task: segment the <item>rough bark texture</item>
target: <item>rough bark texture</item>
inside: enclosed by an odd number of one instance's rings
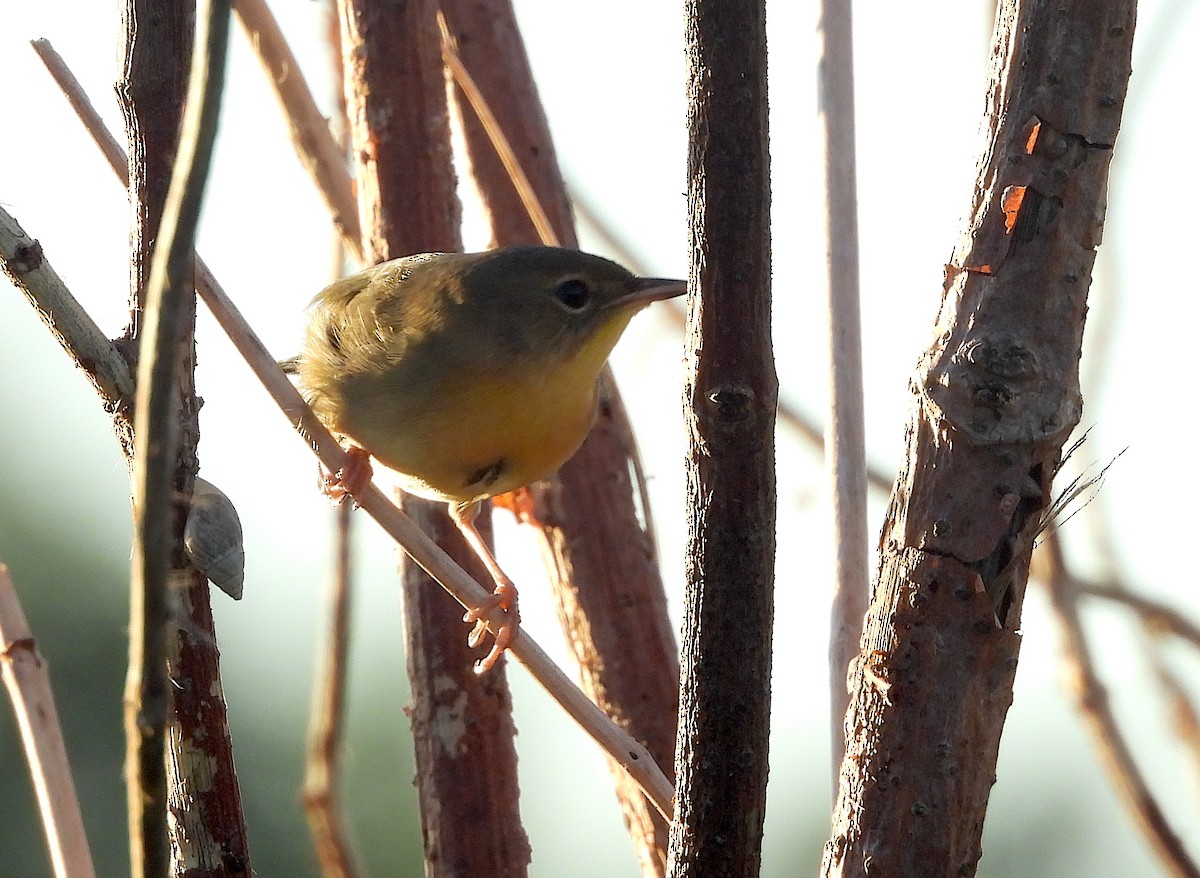
[[[688,482],[687,613],[684,626],[678,744],[676,752],[677,812],[671,833],[669,873],[674,876],[752,876],[758,874],[766,799],[775,546],[775,481],[774,430],[777,388],[771,345],[771,273],[765,3],[740,0],[688,0],[686,33],[689,68],[689,203],[692,274],[688,313],[686,415],[689,420]]]
[[[500,878],[524,878],[531,852],[519,817],[515,733],[503,660],[484,676],[473,674],[473,660],[482,656],[467,649],[461,608],[416,564],[406,564],[403,580],[407,664],[413,696],[412,719],[427,876],[434,878],[488,875]],[[374,262],[419,252],[461,250],[460,213],[450,149],[450,133],[435,1],[417,0],[398,4],[373,0],[341,0],[341,15],[348,112],[353,143],[367,259]],[[403,508],[446,552],[484,585],[491,580],[446,514],[446,505],[404,496]]]
[[[168,823],[174,874],[193,876],[249,876],[250,856],[220,679],[219,659],[206,579],[187,565],[181,545],[187,504],[175,504],[176,547],[171,578],[180,595],[169,642],[171,716],[167,743]],[[133,214],[131,237],[131,321],[118,345],[133,360],[132,344],[138,337],[137,315],[142,304],[153,249],[172,172],[192,49],[195,6],[154,0],[128,0],[123,7],[123,68],[117,91],[126,122],[129,147],[130,201]],[[182,352],[180,426],[175,488],[181,498],[190,496],[197,468],[198,406],[194,390],[194,346],[189,332]],[[117,434],[128,454],[131,450],[120,420]],[[194,302],[189,322],[194,322]]]
[[[370,263],[426,251],[461,250],[460,227],[461,211],[455,190],[436,5],[428,0],[339,0],[347,105],[366,258]]]
[[[604,381],[598,419],[582,448],[555,476],[533,487],[523,518],[538,529],[558,603],[559,616],[588,695],[631,735],[643,743],[670,777],[678,699],[678,654],[648,521],[637,509],[644,499],[632,476],[638,450],[614,384]],[[577,247],[568,199],[544,114],[509,0],[446,0],[441,5],[460,56],[504,132],[563,246]],[[464,132],[473,172],[490,215],[495,247],[541,242],[485,130],[460,95]],[[620,766],[610,760],[617,794],[645,876],[662,876],[665,870],[669,825]]]
[[[552,572],[560,620],[578,666],[584,690],[613,720],[644,745],[671,780],[678,704],[679,658],[649,524],[638,517],[639,490],[632,480],[630,461],[637,451],[615,387],[607,381],[602,387],[599,414],[584,446],[556,477],[534,488],[536,512],[530,516],[541,532],[545,554]],[[665,875],[670,826],[619,764],[609,763],[626,824],[633,839],[643,876]]]
[[[1019,619],[1032,542],[1045,510],[1064,441],[1081,416],[1078,369],[1088,286],[1104,217],[1108,171],[1129,75],[1135,8],[1133,0],[1007,1],[999,8],[981,159],[968,225],[953,255],[931,346],[922,358],[912,388],[916,404],[907,431],[908,453],[880,540],[879,571],[861,651],[854,668],[838,803],[823,865],[823,875],[958,876],[974,874],[981,853],[980,836],[1019,650]]]
[[[427,875],[431,878],[472,878],[479,875],[519,878],[527,875],[532,852],[519,816],[519,792],[512,704],[503,659],[485,675],[476,676],[471,669],[480,652],[468,649],[461,608],[415,563],[405,565],[405,646],[413,698],[410,718],[415,742]],[[487,584],[490,576],[439,504],[405,498],[405,512],[479,582]],[[490,516],[480,515],[480,532],[490,538]]]
[[[544,112],[537,91],[510,0],[446,0],[440,4],[459,56],[497,119],[564,248],[577,246],[570,206]],[[456,90],[465,138],[474,175],[483,190],[491,221],[494,247],[543,243],[483,126],[469,107],[460,90]]]

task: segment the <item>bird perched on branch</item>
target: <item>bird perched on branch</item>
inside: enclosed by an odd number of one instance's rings
[[[491,667],[514,637],[519,620],[516,588],[498,565],[473,524],[482,501],[549,476],[579,448],[591,427],[597,407],[597,380],[606,359],[634,314],[650,303],[684,293],[684,281],[638,277],[612,261],[578,251],[547,247],[521,247],[470,254],[421,254],[384,262],[331,284],[313,299],[303,350],[283,367],[297,374],[304,394],[318,417],[350,447],[351,465],[326,481],[331,496],[353,495],[371,480],[371,457],[397,473],[400,485],[411,494],[448,502],[450,515],[491,573],[496,587],[487,604],[468,610],[463,620],[476,623],[468,642],[476,647],[487,629],[484,614],[496,606],[506,611],[508,621],[498,629],[492,651],[475,666],[480,673]]]

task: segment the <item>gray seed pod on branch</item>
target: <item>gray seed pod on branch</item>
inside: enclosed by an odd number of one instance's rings
[[[225,494],[205,479],[196,478],[190,509],[184,532],[184,548],[190,562],[215,585],[235,600],[242,598],[244,579],[244,551],[242,527],[236,509]]]

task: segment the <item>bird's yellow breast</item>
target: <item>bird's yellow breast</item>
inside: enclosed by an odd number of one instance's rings
[[[449,368],[431,378],[427,371],[411,383],[401,362],[390,372],[364,377],[360,388],[346,381],[346,392],[329,402],[327,419],[335,429],[359,443],[381,463],[397,472],[405,489],[421,496],[463,503],[503,493],[545,477],[562,465],[580,447],[593,421],[596,407],[596,383],[600,369],[631,315],[616,314],[567,357],[548,361],[519,359],[502,363],[483,355],[471,368]]]

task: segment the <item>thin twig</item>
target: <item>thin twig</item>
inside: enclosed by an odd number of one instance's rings
[[[457,52],[457,47],[448,27],[443,13],[439,12],[438,21],[442,37],[442,57],[456,84],[465,96],[486,131],[542,242],[548,246],[561,246],[559,238],[536,193],[515,154],[502,128]]]
[[[309,726],[308,755],[302,796],[323,878],[352,878],[356,873],[349,842],[339,809],[337,783],[340,777],[340,745],[342,738],[349,645],[349,625],[351,609],[351,561],[352,503],[340,505],[337,511],[335,568],[329,583],[326,609],[322,616],[328,620],[326,645],[318,653],[318,666],[313,685],[313,703]]]
[[[1158,642],[1161,638],[1162,631],[1148,630],[1147,648],[1155,675],[1169,704],[1171,725],[1184,748],[1190,761],[1194,781],[1200,778],[1200,714],[1186,687],[1169,665]],[[1150,623],[1144,623],[1150,630]]]
[[[17,719],[46,838],[48,852],[56,878],[93,878],[95,873],[53,696],[47,664],[39,653],[6,566],[0,562],[0,669]]]
[[[345,152],[331,135],[328,123],[318,108],[297,61],[271,12],[263,0],[234,0],[234,10],[247,33],[288,120],[296,152],[314,180],[329,209],[345,243],[361,262],[362,256],[360,223],[352,178],[345,157]]]
[[[1174,608],[1155,599],[1139,595],[1116,583],[1108,582],[1092,582],[1073,578],[1074,586],[1079,594],[1123,604],[1140,615],[1147,627],[1157,630],[1164,630],[1190,643],[1200,650],[1200,626],[1187,618]]]
[[[1097,674],[1080,618],[1077,602],[1079,591],[1067,572],[1057,529],[1051,526],[1042,543],[1049,569],[1047,588],[1052,609],[1061,626],[1064,656],[1070,675],[1070,684],[1082,715],[1092,732],[1097,746],[1107,766],[1111,780],[1138,826],[1170,874],[1186,878],[1198,878],[1200,871],[1168,823],[1166,815],[1141,773],[1110,709],[1107,692]]]
[[[819,74],[821,144],[823,148],[825,241],[827,256],[828,370],[829,405],[824,440],[825,457],[830,479],[831,505],[830,516],[835,555],[829,648],[830,720],[832,794],[836,798],[838,774],[845,745],[844,719],[848,703],[847,670],[857,653],[869,595],[869,571],[866,503],[867,497],[859,283],[853,61],[850,0],[823,0],[820,5],[818,32],[820,44]]]
[[[56,83],[111,167],[125,187],[129,185],[129,170],[125,150],[107,128],[84,90],[63,59],[48,40],[43,38],[31,41],[31,45]]]
[[[126,693],[127,761],[132,859],[135,876],[165,875],[169,853],[166,798],[165,738],[169,698],[167,687],[167,624],[170,614],[168,591],[174,538],[171,515],[178,434],[180,343],[186,332],[196,229],[211,157],[222,90],[230,8],[228,0],[208,0],[197,15],[197,40],[177,155],[157,239],[147,288],[139,356],[134,428],[133,494],[134,528],[131,574],[130,662]]]

